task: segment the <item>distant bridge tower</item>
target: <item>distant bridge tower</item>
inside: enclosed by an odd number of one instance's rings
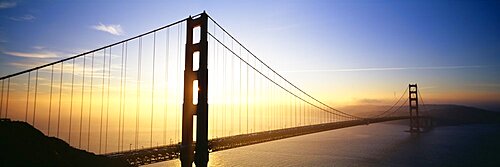
[[[208,104],[207,100],[208,90],[208,71],[207,67],[208,49],[207,33],[208,25],[208,15],[204,12],[198,17],[194,19],[190,17],[187,20],[185,60],[184,83],[184,94],[182,126],[182,138],[180,159],[182,167],[191,167],[194,160],[196,166],[207,166],[209,156],[208,155]],[[196,144],[193,149],[193,125],[194,115],[197,119],[196,138]],[[193,30],[199,27],[199,32],[195,34],[199,36],[200,41],[193,41]],[[197,104],[194,103],[193,94],[193,86],[198,88],[197,95]],[[193,69],[193,62],[195,55],[199,61],[198,69]],[[196,83],[199,85],[194,85]]]
[[[409,131],[412,133],[417,133],[421,132],[422,129],[421,128],[419,110],[418,105],[418,89],[417,84],[409,84],[409,105],[410,123],[410,127]]]

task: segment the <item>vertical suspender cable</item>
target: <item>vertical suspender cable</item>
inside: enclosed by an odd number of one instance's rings
[[[306,107],[307,103],[306,105],[303,101],[302,103],[302,108],[301,106],[302,110],[302,125],[306,125]],[[330,115],[329,113],[328,115]]]
[[[268,113],[271,114],[267,117],[269,117],[270,125],[270,130],[274,129],[275,122],[274,121],[274,89],[270,82],[268,82],[269,86],[269,98],[268,102],[269,104],[269,108]],[[274,79],[271,74],[269,74],[269,78],[274,81]]]
[[[422,97],[421,93],[420,92],[418,88],[417,90],[418,96],[421,102],[423,107],[423,111],[426,112],[427,112],[427,109]]]
[[[222,88],[224,100],[224,109],[222,112],[222,136],[226,135],[225,134],[225,121],[226,117],[225,117],[227,106],[226,83],[227,82],[226,75],[227,71],[226,70],[226,51],[227,50],[223,49],[223,71],[223,75],[222,79],[223,83],[222,84]],[[225,43],[225,35],[223,32],[223,43]]]
[[[262,102],[263,104],[261,112],[261,120],[263,121],[262,130],[263,131],[264,131],[268,128],[269,124],[268,120],[269,110],[269,99],[268,92],[269,94],[268,85],[268,81],[267,83],[264,76],[268,76],[265,74],[264,74],[262,79],[261,81],[262,85],[261,92],[262,90],[262,97],[263,101]],[[266,73],[264,71],[262,68],[263,73]]]
[[[273,104],[272,100],[273,92],[273,87],[271,86],[271,82],[267,82],[267,84],[268,94],[267,99],[270,99],[267,102],[268,109],[267,114],[268,112],[268,116],[269,126],[270,130],[272,129],[274,125],[273,118],[273,110],[272,106]],[[267,74],[270,75],[267,77],[271,78],[271,74]]]
[[[249,78],[249,68],[248,66],[244,66],[246,67],[246,117],[247,121],[246,122],[247,126],[246,124],[247,129],[247,133],[249,133],[249,80],[248,82]],[[249,61],[249,57],[247,53],[246,56],[247,54],[246,59],[248,61]]]
[[[269,72],[267,77],[270,82],[268,82],[269,86],[269,109],[268,113],[271,115],[269,115],[270,129],[271,130],[275,129],[276,125],[276,118],[275,120],[276,112],[276,101],[275,92],[276,94],[276,89],[273,84],[273,82],[279,83],[275,80],[275,79],[273,74]]]
[[[9,117],[8,116],[8,108],[9,104],[10,92],[10,78],[8,79],[7,90],[7,96],[6,103],[5,118]]]
[[[217,119],[219,111],[215,112],[217,108],[216,107],[220,106],[219,103],[220,99],[218,99],[220,91],[215,91],[218,93],[213,93],[213,100],[215,104],[212,104],[212,105],[214,109],[212,110],[211,111],[212,115],[211,113],[213,123],[211,124],[213,125],[212,132],[212,138],[217,138],[218,136],[217,132],[218,124]],[[213,56],[212,58],[214,62],[213,63],[213,76],[217,78],[219,71],[218,72],[217,59],[218,55],[216,49],[217,45],[216,41],[212,39],[213,43]],[[211,80],[213,83],[213,87],[216,88],[218,87],[218,80]],[[213,32],[214,34],[216,33],[216,29],[214,24],[213,28]]]
[[[53,71],[54,67],[52,64],[51,69],[51,77],[50,88],[49,103],[49,108],[48,123],[48,129],[47,134],[49,137],[50,133],[50,128],[51,116],[52,104],[52,100],[53,84]]]
[[[270,82],[266,82],[266,88],[267,86],[266,90],[267,94],[266,98],[267,100],[266,99],[267,107],[267,111],[265,111],[266,115],[266,120],[268,127],[266,128],[270,128],[272,125],[270,114],[271,112],[270,108],[271,102],[272,99],[270,98],[271,96],[270,97],[271,91],[271,87]],[[268,74],[269,76],[269,72],[268,70]]]
[[[217,130],[219,126],[217,125],[219,124],[218,117],[221,110],[221,102],[220,95],[222,91],[221,92],[220,85],[220,80],[215,80],[216,84],[214,85],[217,86],[218,90],[216,94],[217,94],[217,104],[218,108],[217,113],[213,114],[215,117],[214,121],[215,123],[215,136],[217,139],[219,135]],[[217,42],[216,44],[214,40],[214,66],[216,71],[215,75],[216,73],[217,78],[219,77],[220,69],[218,61],[219,61],[219,54]],[[216,32],[215,23],[214,25],[214,34],[216,34],[217,30]]]
[[[80,111],[80,116],[79,133],[79,143],[78,147],[81,148],[81,144],[82,128],[83,111],[84,100],[84,96],[85,80],[85,69],[86,63],[85,54],[83,57],[84,65],[82,71],[83,69],[82,84],[81,102]]]
[[[211,117],[212,124],[211,133],[211,137],[212,139],[217,137],[217,118],[219,102],[219,91],[216,91],[211,93],[212,97],[211,98],[211,103],[213,104],[208,104],[212,107],[211,111],[209,108],[210,113],[212,113],[208,116]],[[218,78],[217,58],[216,49],[217,45],[215,40],[211,39],[212,43],[213,49],[208,51],[212,51],[212,72],[211,76],[209,73],[209,77]],[[208,80],[212,82],[213,83],[208,85],[212,85],[211,91],[212,90],[218,90],[218,80]],[[214,26],[211,33],[215,33],[215,27]]]
[[[38,70],[36,70],[35,88],[34,102],[33,115],[32,121],[33,125],[33,127],[35,127],[35,123],[36,109],[37,94],[38,84]],[[8,105],[8,93],[10,92],[7,92],[7,107]],[[10,79],[9,82],[10,84]]]
[[[263,80],[261,77],[259,80],[259,90],[260,88],[259,95],[261,104],[260,105],[259,116],[260,126],[259,130],[262,131],[264,126],[264,120],[263,113],[264,107],[262,103],[265,103],[264,98],[263,100],[264,96],[264,92],[263,88],[264,90]],[[262,65],[260,65],[260,71],[262,71]]]
[[[5,79],[3,79],[2,82],[1,94],[0,101],[0,119],[2,115],[3,105],[3,98],[4,94],[3,96],[4,92],[3,94],[4,90],[4,83]]]
[[[234,123],[234,108],[235,102],[234,97],[235,99],[234,92],[234,73],[235,75],[234,68],[234,56],[231,55],[230,66],[231,64],[231,72],[230,76],[231,84],[231,94],[230,98],[231,102],[231,123],[229,125],[230,128],[229,135],[233,135],[232,134],[234,130],[233,127],[235,126]],[[231,40],[231,51],[233,51],[233,40]]]
[[[273,122],[273,128],[276,129],[278,129],[276,128],[280,126],[277,126],[278,124],[276,117],[277,119],[277,106],[278,102],[276,101],[277,97],[276,98],[277,89],[275,88],[273,88],[272,94],[273,104],[272,102],[273,112],[273,118],[272,116]],[[273,80],[275,80],[275,75],[273,75]]]
[[[155,83],[154,85],[155,79],[155,54],[156,36],[156,32],[154,32],[153,35],[153,58],[152,65],[152,78],[151,103],[151,123],[150,132],[151,130],[150,137],[150,147],[152,147],[153,143],[153,122],[154,104],[154,91]]]
[[[183,121],[179,121],[179,115],[182,111],[181,105],[182,105],[183,100],[181,97],[183,92],[182,89],[181,85],[183,85],[182,82],[181,76],[182,70],[182,56],[181,45],[182,37],[181,33],[182,25],[181,23],[177,28],[177,52],[179,57],[177,59],[179,64],[177,66],[178,71],[177,72],[177,82],[179,82],[177,92],[178,93],[177,100],[178,100],[177,103],[178,110],[179,111],[175,112],[175,137],[177,142],[180,142],[179,132],[180,130],[180,123]],[[182,114],[181,117],[182,119]]]
[[[74,95],[73,97],[74,89],[74,79],[75,73],[74,75],[75,65],[75,59],[71,60],[73,61],[72,66],[72,74],[71,89],[70,106],[70,115],[69,122],[68,139],[68,144],[72,145],[71,144],[71,135],[72,117],[73,105],[73,101]]]
[[[182,48],[183,44],[182,44],[184,37],[182,31],[184,29],[183,24],[180,24],[179,31],[179,63],[180,73],[179,78],[180,76],[179,82],[183,83],[183,75],[181,75],[184,67],[185,61],[183,63],[183,57],[184,52],[182,52]],[[179,137],[178,136],[179,143],[181,139],[180,134],[181,136],[181,127],[182,123],[183,122],[179,121],[177,131],[178,129],[178,133],[177,133]],[[179,89],[179,94],[181,95],[183,94],[183,90],[181,89]],[[181,117],[182,119],[182,112],[181,112],[177,112],[181,115],[178,116],[178,118]],[[181,103],[183,99],[181,97],[183,96],[179,96]],[[181,108],[182,102],[180,106],[179,104],[180,111],[181,111],[182,107]],[[181,87],[183,87],[183,84],[181,84]],[[187,27],[187,21],[185,24],[186,24]]]
[[[59,96],[58,109],[58,113],[57,120],[58,118],[57,125],[57,134],[56,132],[57,137],[59,137],[60,127],[60,121],[61,107],[62,95],[63,85],[62,85],[64,65],[64,62],[61,62],[61,71],[60,75],[59,92]]]
[[[272,90],[273,92],[271,82],[267,82],[267,84],[266,84],[268,88],[267,94],[268,94],[267,98],[268,98],[267,102],[268,106],[267,112],[268,128],[269,128],[268,130],[272,129],[273,124],[272,117],[273,116],[272,109],[272,103],[273,105],[272,100],[273,100],[272,97]],[[270,74],[268,71],[268,76],[270,79]]]
[[[28,72],[28,77],[27,90],[26,97],[25,112],[25,116],[24,121],[27,122],[28,112],[29,95],[30,91],[30,85],[31,75],[30,77],[31,72]],[[3,95],[3,83],[2,85],[2,97]],[[1,111],[1,106],[0,109]]]
[[[124,61],[124,45],[127,43],[122,43],[121,56],[120,74],[120,96],[119,105],[118,122],[118,135],[117,150],[120,151],[121,129],[121,126],[122,122],[121,118],[122,116],[123,92],[123,83]],[[109,99],[109,94],[108,96],[108,101]],[[109,87],[109,82],[108,85]],[[108,89],[109,91],[109,88]]]
[[[270,117],[271,125],[271,129],[274,129],[276,125],[275,114],[275,103],[276,105],[275,98],[275,89],[272,84],[271,82],[269,83],[270,89],[270,111],[271,115]],[[273,79],[272,80],[276,82],[272,74],[271,73],[269,77]]]
[[[208,98],[210,99],[208,112],[209,110],[210,112],[209,118],[209,122],[212,121],[209,124],[209,138],[213,139],[215,135],[215,109],[216,105],[215,104],[216,99],[215,101],[216,94],[214,93],[210,93]],[[213,46],[215,47],[215,41],[212,39],[208,39],[208,44],[207,48],[209,48],[208,53],[208,57],[207,62],[209,63],[208,67],[209,71],[209,78],[213,77],[216,78],[214,75],[216,74],[215,65],[215,50],[210,50],[210,47]],[[216,80],[209,80],[209,89],[211,90],[215,90]],[[210,30],[211,29],[207,30],[210,31]]]
[[[255,132],[256,128],[256,110],[257,106],[255,105],[257,105],[256,100],[256,72],[254,71],[252,71],[253,75],[253,132]],[[254,60],[254,65],[256,68],[256,60]]]
[[[124,105],[123,98],[123,88],[124,80],[123,82],[124,73],[123,75],[124,69],[124,45],[127,43],[125,42],[123,43],[122,44],[121,55],[120,74],[120,95],[118,117],[118,129],[117,146],[117,150],[120,151],[121,151],[120,147],[121,135],[122,115],[123,103]]]
[[[276,118],[276,106],[277,102],[275,101],[276,99],[275,94],[276,96],[276,91],[275,87],[271,84],[271,90],[272,88],[271,95],[272,102],[271,104],[272,114],[271,118],[272,124],[272,129],[276,129],[277,125]],[[275,81],[274,75],[272,75],[272,79]]]
[[[242,97],[242,67],[241,69],[242,63],[240,59],[239,61],[239,131],[240,135],[242,133],[241,130],[241,120],[242,104],[242,99],[241,101]],[[241,48],[240,46],[239,52],[240,52],[239,54],[241,55]]]
[[[297,124],[297,108],[296,110],[297,106],[297,100],[294,96],[293,99],[294,102],[293,107],[294,121],[294,126],[298,125]]]
[[[127,109],[126,104],[127,106],[126,98],[127,100],[127,94],[126,96],[127,90],[127,71],[128,53],[128,42],[125,42],[125,52],[124,69],[123,68],[124,72],[123,89],[123,101],[124,101],[122,109],[121,120],[121,125],[118,126],[122,127],[119,129],[122,130],[118,133],[121,134],[121,140],[119,144],[120,147],[121,145],[121,150],[123,150],[124,142],[124,136],[125,118],[125,114]]]
[[[164,145],[167,145],[167,130],[168,112],[168,70],[169,46],[169,28],[167,28],[166,31],[166,46],[165,65],[165,77],[164,98],[164,102],[165,104],[164,109],[165,107],[164,116],[164,127],[163,137]]]
[[[280,113],[280,114],[282,117],[282,124],[284,130],[286,127],[288,118],[286,118],[287,108],[286,101],[285,97],[286,98],[287,93],[285,91],[281,91],[281,95],[280,99],[282,99],[280,107],[280,110],[282,110]]]
[[[178,27],[177,34],[177,69],[176,73],[177,77],[177,89],[176,93],[177,93],[176,103],[176,107],[177,109],[175,113],[175,141],[178,142],[179,142],[179,112],[182,112],[182,108],[179,108],[179,103],[182,103],[182,99],[180,99],[181,95],[182,95],[181,84],[181,77],[180,73],[182,72],[181,69],[181,54],[182,56],[181,49],[181,33],[180,35],[181,29],[181,25],[182,25],[181,23]]]
[[[139,38],[139,42],[138,65],[138,71],[137,84],[136,91],[137,95],[136,102],[136,119],[135,138],[135,149],[138,149],[138,143],[139,125],[139,118],[140,114],[139,114],[141,99],[140,101],[141,91],[140,93],[141,87],[141,72],[142,46],[142,38],[143,37]]]
[[[246,101],[246,132],[248,135],[249,131],[249,84],[248,86],[249,82],[249,67],[247,66],[245,66],[246,71],[245,75],[246,73],[246,95],[245,93],[246,97],[245,99]],[[250,62],[249,61],[249,58],[247,53],[246,55],[246,61]]]
[[[298,100],[298,116],[299,122],[298,120],[299,124],[298,124],[299,126],[303,125],[302,118],[302,100],[298,99],[297,102]]]
[[[99,153],[103,153],[101,152],[102,148],[102,129],[103,119],[104,103],[104,92],[105,82],[106,64],[106,49],[104,49],[103,52],[104,52],[103,59],[102,77],[101,92],[101,99],[100,116],[99,134]]]
[[[87,131],[88,129],[87,136],[87,149],[90,150],[90,142],[91,124],[91,118],[92,106],[93,100],[92,102],[93,92],[93,84],[94,66],[94,53],[92,53],[91,66],[91,75],[90,92],[89,107],[88,122],[88,126]]]
[[[110,87],[111,69],[111,63],[112,57],[111,46],[109,49],[108,71],[107,86],[107,94],[106,111],[106,121],[105,138],[105,142],[104,153],[108,152],[107,151],[108,132],[109,114],[109,105],[110,91]],[[104,87],[104,84],[103,85]]]
[[[292,95],[288,95],[290,96],[289,100],[290,99],[289,103],[289,107],[288,108],[290,112],[289,117],[290,121],[289,119],[290,123],[289,123],[290,125],[288,126],[293,127],[293,101],[292,103],[293,99],[293,96]]]

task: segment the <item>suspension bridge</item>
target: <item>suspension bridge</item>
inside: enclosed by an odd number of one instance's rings
[[[206,166],[211,152],[323,131],[373,123],[405,119],[410,119],[410,133],[419,133],[427,128],[431,123],[425,112],[419,113],[419,106],[424,107],[421,111],[425,111],[425,105],[416,84],[410,84],[395,103],[386,110],[369,117],[360,117],[335,108],[321,101],[289,81],[255,55],[206,13],[201,13],[137,36],[87,52],[6,76],[1,78],[0,118],[27,122],[48,136],[53,136],[63,140],[74,147],[113,158],[125,159],[132,165],[136,166],[180,158],[183,166],[191,166],[193,162],[198,166]]]

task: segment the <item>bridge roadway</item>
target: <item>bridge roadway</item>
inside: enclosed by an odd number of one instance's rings
[[[355,126],[362,125],[367,125],[371,123],[375,123],[405,119],[409,119],[409,116],[400,116],[396,117],[372,118],[369,119],[354,120],[330,123],[311,125],[260,132],[252,133],[213,139],[209,141],[210,152],[218,151],[235,148],[260,143],[308,134],[331,130]],[[179,158],[180,154],[180,144],[174,144],[170,145],[143,149],[127,151],[105,154],[105,156],[127,160],[131,165],[136,166],[144,165]],[[420,118],[424,119],[426,118],[422,117]]]

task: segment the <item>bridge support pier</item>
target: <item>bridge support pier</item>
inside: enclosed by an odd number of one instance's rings
[[[410,127],[409,132],[412,133],[420,133],[422,129],[421,128],[419,111],[418,104],[418,89],[417,84],[409,84],[409,105],[410,123]]]
[[[192,166],[193,160],[197,166],[207,166],[209,158],[208,155],[208,104],[207,100],[208,90],[208,68],[207,70],[208,48],[207,32],[208,26],[208,16],[205,12],[195,19],[188,17],[187,22],[185,60],[184,83],[184,96],[183,109],[182,132],[182,140],[180,154],[181,165],[184,167]],[[194,116],[196,116],[197,123],[196,126],[196,146],[193,145],[193,124]],[[200,41],[193,41],[193,30],[199,26],[199,37]],[[193,94],[196,87],[198,88],[197,95],[197,102],[194,103]],[[193,69],[194,59],[199,59],[198,69]],[[198,83],[198,85],[193,84]]]

